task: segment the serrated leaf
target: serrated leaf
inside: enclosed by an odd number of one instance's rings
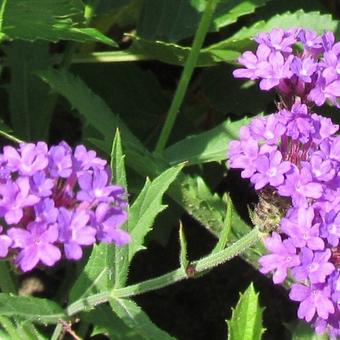
[[[180,247],[180,266],[185,270],[187,269],[189,262],[189,261],[187,257],[187,243],[185,235],[183,228],[182,222],[180,221],[179,235]]]
[[[260,307],[258,300],[258,295],[254,289],[253,284],[251,284],[243,294],[242,293],[236,307],[233,311],[231,320],[227,321],[228,325],[228,340],[260,340],[263,333],[265,329],[263,328],[262,321],[263,308]]]
[[[84,268],[71,289],[69,296],[70,303],[75,302],[75,301],[103,291],[107,291],[113,288],[115,280],[115,260],[114,256],[115,248],[114,244],[108,244],[102,243],[93,247],[91,254]]]
[[[220,232],[218,241],[212,252],[213,254],[222,250],[226,247],[231,231],[232,225],[233,205],[230,197],[227,193],[224,200],[227,206],[226,215],[224,221],[224,227],[221,232]]]
[[[158,40],[149,40],[133,35],[135,36],[131,36],[134,41],[133,46],[126,52],[131,52],[133,53],[149,59],[154,59],[166,63],[177,65],[184,65],[187,58],[191,50],[191,47],[184,47],[177,44]],[[216,63],[221,61],[221,58],[216,58],[214,53],[207,50],[202,49],[198,57],[197,63],[197,67],[205,67],[215,65]],[[238,57],[240,53],[230,50],[225,50],[223,60],[226,62],[234,62]]]
[[[146,0],[144,3],[143,12],[137,29],[138,35],[144,38],[152,40],[162,40],[170,42],[175,42],[193,36],[197,29],[198,23],[204,10],[207,1],[201,0]],[[269,0],[253,0],[249,1],[229,0],[222,0],[218,5],[213,18],[209,31],[217,31],[222,27],[234,23],[241,16],[254,12],[256,8],[265,4]]]
[[[0,314],[3,316],[12,316],[16,317],[17,316],[27,320],[45,324],[56,324],[61,319],[65,319],[66,316],[62,308],[54,302],[50,300],[39,298],[24,296],[16,296],[4,293],[0,293]]]
[[[82,314],[82,320],[86,321],[90,323],[94,326],[93,330],[91,334],[92,337],[101,334],[105,334],[109,336],[113,340],[123,340],[127,339],[132,340],[140,340],[140,336],[137,331],[131,328],[124,323],[114,312],[110,306],[106,304],[101,305],[96,307],[96,309],[91,311],[87,313]]]
[[[128,231],[131,233],[132,241],[129,247],[129,260],[131,260],[137,251],[143,249],[144,238],[148,232],[152,229],[153,223],[156,217],[166,206],[162,204],[162,197],[170,185],[175,179],[185,164],[180,164],[165,171],[152,181],[147,180],[143,188],[133,204],[132,205],[129,211]]]
[[[161,340],[175,339],[156,326],[143,311],[135,302],[129,299],[117,299],[113,298],[109,301],[111,307],[116,314],[121,318],[126,325],[139,333],[144,339],[151,340]]]
[[[119,130],[117,128],[113,143],[111,153],[111,158],[112,180],[114,184],[118,184],[122,186],[127,190],[127,184],[124,158],[121,141]],[[114,286],[117,288],[123,287],[127,279],[128,270],[129,266],[129,250],[128,246],[123,246],[121,247],[115,246],[114,251],[115,264],[114,265],[115,270],[114,277],[115,282]],[[122,229],[127,229],[129,233],[129,224],[125,223]]]
[[[206,49],[213,53],[217,57],[223,55],[225,49],[237,50],[241,51],[249,47],[253,44],[251,40],[257,33],[270,31],[274,28],[290,29],[296,27],[301,27],[311,29],[319,33],[326,31],[335,31],[337,27],[337,21],[332,19],[332,16],[328,14],[325,15],[318,12],[312,12],[306,13],[302,10],[292,13],[288,12],[283,14],[276,15],[267,21],[260,21],[249,27],[245,27],[240,30],[229,38],[216,44],[211,45]]]
[[[18,0],[14,1],[7,1],[5,4],[2,26],[2,33],[6,35],[6,38],[13,39],[19,39],[32,41],[41,39],[55,42],[62,39],[67,40],[73,40],[81,42],[92,41],[98,41],[112,46],[116,46],[112,40],[93,28],[81,28],[79,24],[83,19],[83,6],[81,1],[77,0]],[[3,5],[5,0],[1,0]]]
[[[171,164],[176,164],[180,162],[187,161],[189,165],[205,163],[205,162],[220,161],[225,160],[227,155],[227,148],[230,141],[238,138],[238,134],[240,127],[249,123],[248,117],[235,122],[227,121],[208,131],[192,136],[187,137],[171,146],[166,149],[164,155],[167,161]]]

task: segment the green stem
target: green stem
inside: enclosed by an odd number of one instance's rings
[[[195,35],[192,47],[189,54],[183,70],[176,90],[159,138],[155,150],[156,153],[162,153],[166,145],[172,129],[174,125],[178,111],[182,103],[190,80],[198,59],[200,51],[210,24],[214,12],[219,0],[209,0],[207,4],[199,24],[198,29]]]
[[[0,263],[0,287],[2,292],[5,293],[11,293],[16,294],[16,286],[13,279],[11,275],[10,269],[8,264],[7,261],[1,260]]]
[[[126,298],[151,291],[165,287],[185,279],[193,277],[198,274],[203,272],[227,261],[240,254],[260,239],[261,234],[256,227],[247,234],[227,248],[215,253],[209,255],[201,259],[191,263],[186,270],[182,267],[161,276],[135,284],[126,287],[98,293],[76,301],[67,307],[66,312],[70,317],[80,312],[92,309],[97,305],[108,302],[112,297],[117,298]],[[53,333],[52,340],[57,340],[62,332],[62,328],[60,324],[58,324]],[[191,269],[189,273],[189,268]]]
[[[192,262],[190,266],[195,273],[191,275],[181,268],[180,268],[164,275],[153,279],[148,280],[116,290],[113,293],[116,298],[121,298],[128,297],[140,294],[165,287],[179,281],[196,275],[230,260],[234,257],[238,255],[260,239],[260,234],[257,228],[253,228],[250,232],[227,248],[215,253],[209,255],[197,261]]]
[[[23,141],[14,136],[9,134],[5,132],[0,130],[0,135],[6,138],[7,139],[17,143],[19,143],[23,142]]]
[[[115,62],[138,61],[151,59],[148,56],[140,54],[135,54],[131,52],[119,51],[107,51],[105,52],[95,52],[84,54],[75,54],[72,59],[72,63],[96,63],[101,62],[108,63]]]

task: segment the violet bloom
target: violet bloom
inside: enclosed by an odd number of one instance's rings
[[[336,210],[331,210],[325,214],[323,221],[324,220],[321,226],[321,233],[322,237],[327,238],[327,240],[333,247],[337,247],[339,245],[340,233],[340,212],[336,212]]]
[[[94,217],[95,218],[94,222],[97,226],[98,231],[97,235],[97,239],[102,242],[111,243],[113,242],[119,246],[125,245],[131,241],[130,235],[125,231],[119,228],[127,221],[127,213],[124,211],[111,206],[105,203],[100,203],[96,209]]]
[[[312,81],[312,75],[316,72],[317,68],[317,62],[313,61],[315,60],[311,58],[304,58],[302,59],[298,57],[294,57],[294,58],[290,66],[291,67],[291,71],[301,80],[306,83],[311,83]]]
[[[19,222],[23,216],[23,210],[25,207],[32,206],[38,202],[39,202],[40,198],[34,195],[30,194],[30,188],[29,181],[27,177],[20,177],[14,182],[9,181],[2,185],[0,185],[0,197],[3,197],[0,201],[0,209],[1,215],[3,215],[7,224],[15,224]]]
[[[290,237],[292,241],[295,246],[300,248],[307,247],[313,250],[324,250],[324,242],[319,234],[319,224],[313,224],[314,215],[314,211],[312,207],[306,208],[301,207],[297,211],[292,209],[288,216],[282,220],[281,226],[281,230]]]
[[[320,283],[324,283],[326,279],[335,269],[334,265],[328,261],[331,259],[331,253],[330,249],[326,249],[325,251],[321,252],[314,252],[307,248],[302,248],[300,255],[301,261],[301,265],[293,269],[292,272],[293,275],[296,280],[302,281],[308,278],[312,284]]]
[[[49,151],[49,156],[50,162],[49,166],[50,168],[50,173],[52,177],[56,177],[67,178],[71,175],[72,171],[72,167],[71,150],[69,146],[65,143],[61,143],[56,146],[52,146]]]
[[[31,175],[40,170],[45,169],[48,163],[48,160],[46,156],[47,149],[47,145],[43,142],[39,142],[41,143],[36,145],[31,143],[21,143],[19,152],[14,148],[10,146],[5,146],[3,149],[4,158],[7,160],[8,167],[13,171],[17,170],[23,175]]]
[[[288,31],[278,28],[274,28],[271,32],[267,33],[260,33],[253,39],[261,45],[265,45],[269,47],[273,50],[285,53],[292,53],[292,46],[296,41],[296,30],[293,29]]]
[[[250,125],[251,132],[253,137],[257,140],[264,140],[266,144],[272,145],[277,144],[281,136],[285,133],[286,129],[284,125],[279,121],[277,115],[273,114],[265,117],[257,118],[253,119]]]
[[[286,179],[284,183],[278,189],[278,193],[283,196],[288,197],[292,197],[293,203],[296,206],[303,206],[307,203],[307,198],[312,198],[317,199],[322,196],[323,189],[321,184],[314,182],[309,170],[305,168],[302,168],[300,173],[296,167],[292,167],[290,171],[286,173]]]
[[[266,247],[272,254],[262,256],[259,260],[260,266],[261,264],[260,272],[265,274],[269,272],[274,272],[273,278],[273,282],[277,284],[282,283],[285,279],[287,275],[288,269],[297,266],[300,262],[299,257],[296,253],[296,249],[289,239],[282,241],[280,235],[274,232],[273,232],[271,237],[266,238],[264,242],[265,242]]]
[[[11,238],[8,236],[4,234],[1,234],[0,237],[0,257],[3,258],[7,256],[9,247],[11,246],[12,242]],[[4,232],[3,231],[3,227],[1,225],[0,227],[0,233]]]
[[[82,256],[82,250],[81,246],[88,245],[92,245],[95,241],[96,230],[88,224],[90,218],[89,214],[85,211],[76,211],[72,212],[62,207],[59,209],[58,222],[60,230],[59,240],[64,246],[65,254],[66,258],[70,259],[79,260]]]
[[[298,316],[300,319],[304,319],[308,322],[312,320],[315,314],[324,319],[328,318],[329,314],[334,313],[334,306],[330,298],[330,290],[328,286],[324,284],[313,285],[309,287],[299,284],[293,284],[289,295],[290,299],[294,301],[301,301],[298,311]]]
[[[280,185],[284,182],[284,178],[283,174],[289,171],[291,167],[291,163],[286,161],[282,161],[282,156],[279,151],[275,151],[268,156],[264,155],[259,156],[256,161],[256,168],[257,172],[251,178],[251,182],[255,184],[255,189],[257,190],[262,189],[268,182],[271,186],[276,187]]]
[[[290,79],[292,75],[292,71],[290,70],[290,66],[292,58],[288,58],[286,61],[280,52],[275,52],[270,55],[268,61],[263,61],[259,63],[256,71],[256,75],[260,78],[263,78],[260,82],[260,88],[266,91],[280,84],[280,80],[286,79]]]
[[[26,230],[19,228],[12,228],[8,230],[8,236],[14,241],[13,248],[21,248],[21,250],[16,258],[16,262],[24,272],[29,271],[35,267],[40,261],[47,266],[53,266],[61,257],[61,253],[58,247],[53,244],[57,241],[58,235],[58,228],[56,224],[48,226],[44,223],[33,222],[28,225]]]

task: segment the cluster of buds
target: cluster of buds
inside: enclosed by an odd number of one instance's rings
[[[11,257],[22,271],[29,271],[41,263],[47,266],[52,266],[62,258],[78,260],[82,257],[83,247],[92,245],[96,242],[105,242],[123,245],[130,241],[130,235],[120,228],[128,218],[125,209],[127,204],[125,190],[120,186],[110,184],[111,175],[105,160],[98,158],[94,151],[89,151],[82,145],[77,146],[74,151],[64,142],[50,148],[43,142],[35,143],[21,143],[17,149],[11,146],[5,146],[0,154],[0,258]]]
[[[247,50],[238,61],[245,67],[234,71],[234,76],[259,80],[261,90],[276,89],[280,97],[278,111],[265,117],[256,118],[247,126],[242,127],[240,131],[240,140],[230,142],[228,167],[242,169],[241,176],[250,180],[259,196],[259,204],[252,215],[253,222],[260,228],[264,228],[269,234],[264,242],[269,253],[260,258],[261,273],[273,273],[273,283],[282,283],[288,275],[293,279],[289,295],[290,299],[299,302],[298,317],[312,323],[318,333],[328,332],[333,339],[340,335],[340,138],[337,134],[339,127],[329,119],[312,112],[313,105],[321,105],[327,100],[338,106],[338,98],[340,94],[340,43],[334,43],[334,35],[329,31],[320,36],[314,32],[303,29],[294,29],[287,31],[275,29],[269,33],[261,33],[254,40],[259,44],[255,54]]]

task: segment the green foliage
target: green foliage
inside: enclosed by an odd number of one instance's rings
[[[241,294],[240,298],[236,307],[233,311],[231,320],[227,321],[228,325],[228,340],[260,340],[262,335],[265,330],[262,325],[262,320],[263,308],[260,307],[258,300],[258,295],[254,289],[253,284],[251,284],[243,294]]]
[[[19,316],[24,319],[44,324],[55,324],[61,319],[66,317],[65,313],[61,307],[54,302],[50,300],[44,299],[25,296],[16,296],[9,294],[4,293],[0,293],[0,314],[3,316]]]
[[[128,230],[130,231],[133,241],[129,246],[129,257],[130,261],[138,251],[144,249],[143,245],[145,236],[152,228],[154,220],[159,213],[167,207],[162,204],[162,196],[176,177],[183,167],[183,163],[165,171],[152,181],[147,179],[145,184],[139,195],[131,206],[129,215]]]
[[[180,162],[187,161],[189,165],[197,164],[201,164],[206,162],[221,161],[226,159],[227,151],[227,146],[230,141],[238,138],[238,132],[241,126],[245,125],[250,121],[246,117],[236,122],[226,121],[212,129],[196,135],[186,137],[185,139],[174,144],[165,150],[165,157],[170,164],[176,164]]]
[[[187,257],[187,243],[185,235],[183,228],[182,222],[180,222],[179,234],[180,248],[180,253],[179,260],[181,268],[182,268],[185,270],[187,269],[189,262],[188,258]]]
[[[96,30],[92,28],[81,28],[80,25],[83,20],[82,14],[83,12],[83,6],[81,0],[20,0],[12,1],[2,0],[1,5],[4,6],[4,12],[1,32],[9,39],[20,39],[32,41],[39,39],[53,41],[57,41],[62,39],[82,42],[91,41],[98,41],[113,46],[115,45],[113,41]]]
[[[123,299],[111,298],[110,301],[110,305],[112,309],[123,321],[127,326],[137,332],[141,336],[145,339],[150,340],[156,340],[163,339],[161,340],[174,339],[164,331],[158,328],[135,302],[129,299]]]
[[[212,51],[217,56],[222,56],[225,49],[243,50],[252,46],[251,38],[260,32],[265,32],[278,27],[285,29],[300,27],[308,28],[316,31],[320,33],[326,30],[335,31],[337,27],[337,21],[333,20],[331,15],[322,15],[318,12],[312,12],[306,13],[302,10],[292,13],[288,12],[283,14],[276,15],[267,21],[262,20],[249,27],[245,27],[227,39],[212,45],[207,49]]]

